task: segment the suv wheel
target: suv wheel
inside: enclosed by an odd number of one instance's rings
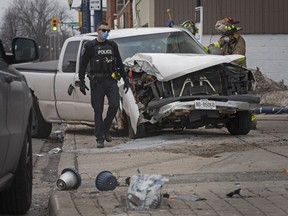
[[[33,172],[32,163],[32,149],[31,128],[28,124],[26,134],[24,140],[22,149],[15,175],[12,183],[8,189],[0,193],[0,212],[8,214],[25,214],[29,209],[31,205],[32,195],[32,170]]]
[[[251,128],[251,115],[249,111],[240,111],[236,113],[234,118],[231,118],[226,124],[226,126],[228,130],[231,135],[245,135],[249,133]]]

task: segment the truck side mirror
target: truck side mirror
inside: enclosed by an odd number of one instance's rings
[[[13,63],[19,63],[30,62],[38,59],[39,58],[39,54],[37,46],[35,41],[32,39],[17,37],[13,39],[12,44],[12,51],[13,55],[12,59]]]

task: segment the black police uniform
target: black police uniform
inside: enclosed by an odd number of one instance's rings
[[[104,135],[108,132],[110,127],[119,107],[120,103],[119,89],[117,83],[118,81],[114,78],[111,77],[112,73],[117,71],[122,77],[126,83],[128,80],[126,72],[125,74],[123,63],[116,43],[112,41],[106,40],[104,42],[100,42],[96,40],[85,42],[83,49],[82,49],[81,53],[81,59],[80,63],[79,76],[80,82],[84,82],[85,76],[85,72],[88,62],[90,62],[90,72],[88,76],[90,80],[91,96],[91,103],[94,110],[95,130],[95,134],[97,141],[104,140]],[[104,98],[106,94],[108,101],[109,107],[104,122],[102,117],[104,102]]]

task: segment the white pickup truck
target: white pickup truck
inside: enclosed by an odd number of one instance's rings
[[[232,55],[224,56],[207,54],[203,48],[191,34],[184,29],[176,27],[174,28],[144,28],[111,30],[109,38],[118,44],[121,56],[127,69],[132,87],[127,94],[123,94],[122,82],[119,83],[122,106],[121,108],[129,129],[129,136],[135,138],[145,136],[148,129],[168,128],[195,128],[210,125],[216,125],[223,124],[232,135],[240,135],[249,133],[250,129],[251,113],[260,101],[259,97],[252,93],[255,80],[252,71],[230,63],[235,60],[244,57],[240,55]],[[83,44],[88,40],[95,39],[96,33],[76,36],[67,39],[64,44],[58,61],[53,61],[16,65],[16,68],[24,74],[34,95],[34,107],[35,113],[32,133],[34,137],[44,138],[50,135],[52,123],[94,124],[94,116],[90,101],[90,94],[83,96],[78,87],[79,82],[78,75],[80,54]],[[88,77],[85,83],[89,85]]]

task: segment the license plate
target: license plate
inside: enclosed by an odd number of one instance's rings
[[[216,105],[215,101],[207,100],[195,100],[195,109],[211,110],[216,110]]]

